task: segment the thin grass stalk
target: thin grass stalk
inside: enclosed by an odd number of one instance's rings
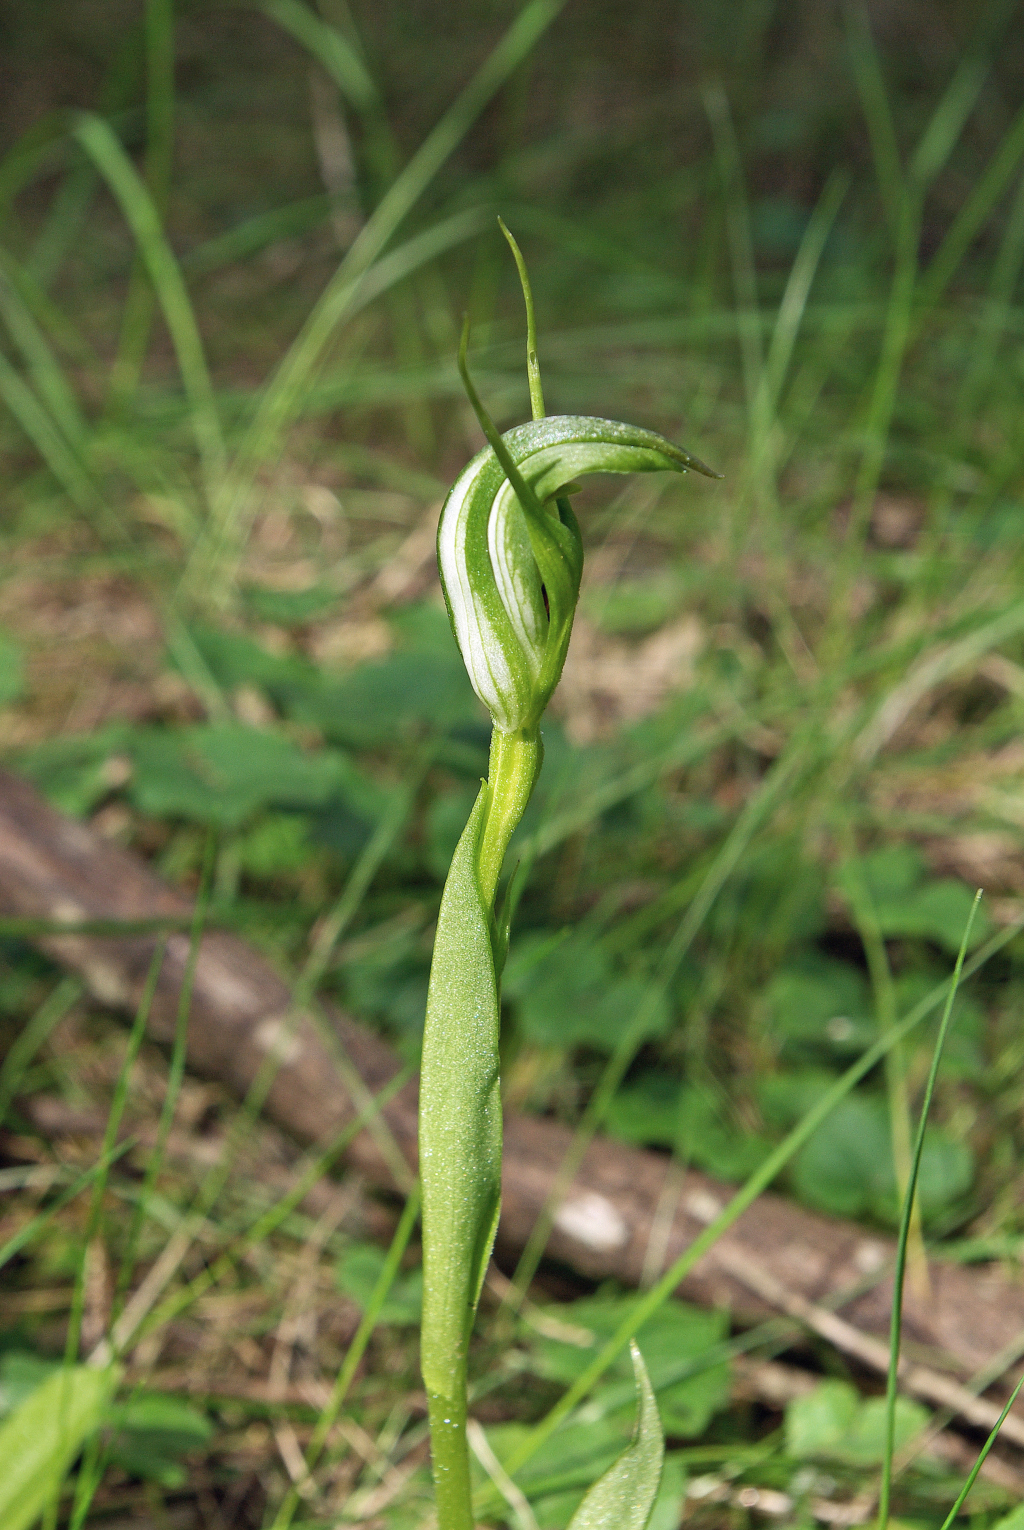
[[[60,981],[23,1027],[5,1054],[0,1070],[0,1127],[18,1090],[25,1073],[35,1055],[74,1003],[82,996],[84,989],[79,980],[68,977]]]
[[[877,1524],[879,1530],[888,1530],[895,1445],[896,1413],[904,1292],[910,1239],[927,1124],[938,1076],[941,1059],[963,970],[973,925],[982,895],[980,888],[976,894],[962,939],[932,1054],[931,1064],[922,1103],[910,1171],[904,1194],[897,1242],[890,1326],[890,1359],[887,1377],[885,1438]]]
[[[883,1033],[890,1031],[898,1020],[896,991],[885,943],[869,888],[865,881],[851,831],[847,825],[848,853],[843,866],[850,893],[855,925],[863,946],[873,993],[877,1022]],[[888,1101],[891,1148],[897,1193],[902,1203],[913,1177],[912,1127],[905,1050],[898,1044],[887,1055],[884,1063]],[[911,1212],[908,1235],[911,1258],[911,1282],[922,1299],[929,1295],[928,1267],[919,1210]]]
[[[9,1238],[0,1248],[0,1270],[33,1241],[36,1236],[68,1205],[93,1183],[99,1175],[104,1173],[136,1144],[130,1138],[102,1157],[93,1165],[76,1178],[45,1212],[39,1213]]]
[[[116,1083],[101,1146],[101,1161],[108,1165],[114,1148],[127,1100],[130,1075],[143,1040],[166,949],[166,942],[162,937],[156,945],[125,1049],[125,1053]],[[101,1234],[104,1198],[107,1187],[107,1167],[96,1176],[82,1240],[82,1255],[76,1275],[63,1360],[65,1370],[74,1365],[78,1358],[85,1301],[88,1263],[96,1240]]]
[[[154,200],[108,123],[94,114],[81,115],[74,136],[88,152],[113,193],[135,237],[170,334],[190,412],[193,431],[203,469],[207,497],[211,498],[222,479],[225,465],[225,451],[213,388],[197,323],[178,264],[170,248]]]
[[[1024,175],[1020,180],[1007,218],[1005,230],[993,265],[985,307],[958,402],[957,414],[964,422],[962,429],[965,436],[967,429],[975,424],[986,392],[991,383],[999,348],[1004,338],[1013,298],[1024,262]]]
[[[355,1138],[409,1080],[413,1070],[407,1067],[394,1076],[354,1117],[325,1150],[311,1161],[290,1190],[275,1205],[260,1214],[248,1227],[234,1237],[228,1247],[184,1286],[156,1306],[159,1290],[147,1293],[147,1303],[137,1302],[137,1291],[112,1328],[109,1346],[101,1346],[89,1360],[94,1364],[107,1364],[111,1353],[120,1356],[130,1347],[166,1325],[224,1277],[236,1269],[238,1261],[251,1249],[265,1242],[298,1206],[313,1186],[333,1168]]]
[[[890,104],[871,30],[867,9],[860,3],[850,3],[846,9],[846,30],[848,55],[868,130],[876,177],[891,237],[896,241],[905,191],[904,176]]]
[[[312,999],[317,967],[311,965],[304,985],[301,1005],[294,1000],[282,1023],[277,1045],[269,1050],[249,1089],[231,1126],[220,1163],[209,1171],[184,1218],[171,1254],[159,1270],[161,1289],[168,1283],[187,1254],[193,1237],[206,1220],[229,1181],[246,1138],[250,1134],[276,1078],[285,1055],[290,1034],[304,1014],[314,1021],[328,1046],[342,1083],[353,1100],[361,1128],[369,1129],[399,1186],[411,1190],[414,1180],[402,1154],[363,1080],[348,1058],[333,1027]],[[373,835],[352,867],[345,889],[359,888],[361,898],[372,876],[368,868],[376,869],[405,818],[396,816],[388,819],[388,836]],[[142,1318],[133,1314],[130,1302],[114,1327],[118,1352],[138,1328]],[[188,1008],[183,991],[178,1022],[183,1067]],[[204,870],[204,885],[208,899],[215,841],[210,838]],[[350,897],[344,911],[350,918],[359,904]],[[194,933],[193,950],[198,951],[198,936]],[[411,798],[402,798],[407,812]],[[200,923],[200,908],[197,904],[197,930]],[[155,1302],[158,1290],[150,1298]]]
[[[199,888],[191,920],[190,939],[178,1002],[167,1083],[161,1107],[154,1144],[148,1157],[139,1199],[134,1212],[116,1282],[112,1304],[112,1319],[116,1319],[134,1274],[139,1241],[149,1202],[162,1168],[184,1077],[188,1030],[196,970],[209,907],[216,845],[215,837],[211,832],[207,837],[200,874]]]
[[[300,1009],[311,1001],[325,974],[338,943],[357,912],[374,878],[407,822],[417,795],[436,755],[437,743],[431,739],[419,752],[407,780],[396,793],[360,855],[341,893],[328,913],[318,922],[316,936],[305,964],[295,985],[293,1003]]]
[[[76,454],[54,422],[49,410],[43,407],[37,396],[4,355],[0,352],[0,398],[34,446],[45,464],[79,510],[91,518],[104,511],[104,503]]]
[[[962,61],[927,124],[900,184],[900,196],[895,211],[895,260],[880,354],[865,418],[860,462],[855,482],[832,619],[831,653],[849,644],[852,626],[847,607],[872,509],[884,467],[899,381],[913,330],[913,309],[919,269],[919,248],[926,193],[950,155],[975,104],[990,67],[989,48],[992,17],[988,17],[980,39]],[[870,34],[863,29],[852,52],[855,75],[874,140],[879,120],[879,90],[884,101],[884,89],[870,45]],[[893,185],[882,189],[888,205],[892,204]],[[893,175],[887,156],[885,175]]]
[[[173,0],[145,0],[144,26],[147,82],[146,120],[147,126],[144,180],[160,222],[165,219],[171,184],[174,143],[174,75],[175,41]],[[120,339],[108,382],[108,412],[116,416],[123,413],[137,392],[151,332],[155,306],[154,293],[142,251],[137,251],[133,262],[123,311]]]
[[[994,1427],[987,1438],[971,1471],[961,1491],[943,1523],[941,1530],[949,1530],[972,1488],[997,1438],[1002,1425],[1024,1386],[1024,1376],[1022,1376],[1007,1401]]]
[[[922,277],[919,288],[917,325],[921,324],[925,316],[940,300],[975,239],[980,232],[1024,155],[1024,107],[1006,132],[996,152],[951,225]]]
[[[8,272],[0,264],[0,314],[14,343],[21,352],[38,397],[74,454],[80,458],[88,436],[86,424],[73,391],[46,337]]]

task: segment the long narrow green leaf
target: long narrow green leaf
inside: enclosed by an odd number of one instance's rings
[[[351,42],[337,29],[328,25],[300,0],[266,0],[262,7],[266,14],[305,47],[330,75],[349,102],[363,112],[378,103],[377,87],[363,60]]]
[[[14,197],[45,168],[69,132],[69,113],[61,108],[45,115],[30,126],[0,161],[0,220],[5,215]]]
[[[998,41],[1017,7],[1017,0],[989,0],[989,5],[982,15],[973,39],[931,116],[910,161],[909,176],[922,187],[929,186],[945,165],[976,103],[990,71]]]
[[[55,988],[27,1023],[9,1048],[0,1068],[0,1125],[2,1125],[7,1111],[19,1087],[22,1078],[32,1059],[55,1027],[82,993],[82,986],[76,979],[65,978]]]
[[[411,238],[376,261],[359,282],[351,300],[350,315],[357,313],[437,256],[475,236],[489,224],[492,214],[490,207],[479,207],[444,219]]]
[[[928,1119],[938,1077],[939,1068],[968,949],[972,929],[982,894],[978,890],[966,924],[933,1050],[928,1078],[922,1103],[910,1170],[902,1206],[893,1279],[893,1294],[890,1328],[890,1359],[887,1377],[885,1442],[878,1512],[878,1530],[887,1530],[892,1486],[893,1462],[896,1445],[896,1411],[904,1294],[909,1244]]]
[[[1024,154],[1024,109],[1022,107],[981,178],[977,182],[947,232],[920,283],[919,300],[922,310],[928,310],[938,301],[1005,188]]]
[[[74,135],[91,156],[115,196],[139,246],[169,330],[192,415],[194,433],[207,476],[210,492],[219,479],[224,466],[224,449],[215,401],[198,327],[179,268],[165,236],[153,199],[109,125],[96,115],[84,114],[79,120]]]
[[[46,465],[77,506],[85,512],[92,513],[101,507],[100,497],[71,448],[36,395],[4,355],[0,352],[0,398],[36,448]]]
[[[172,173],[174,140],[174,70],[175,48],[173,0],[145,0],[144,23],[147,87],[144,180],[158,218],[162,221],[166,214]],[[125,413],[137,392],[151,332],[154,312],[154,289],[146,271],[146,260],[141,250],[136,250],[122,315],[121,331],[117,354],[111,369],[108,388],[108,408],[114,413]]]
[[[633,1442],[591,1488],[571,1519],[568,1530],[645,1530],[657,1495],[664,1459],[664,1439],[653,1389],[639,1347],[633,1341],[630,1345],[637,1390],[638,1416]]]
[[[47,407],[54,422],[76,454],[83,447],[87,433],[87,427],[69,383],[46,338],[8,274],[0,266],[0,314],[12,339],[22,355],[39,397]]]
[[[281,240],[296,237],[322,225],[329,219],[335,204],[330,195],[320,194],[293,202],[245,220],[231,229],[201,244],[180,260],[182,270],[191,274],[204,275],[221,267],[256,253]]]
[[[295,408],[339,322],[346,314],[355,291],[355,283],[372,265],[492,97],[527,56],[565,4],[565,0],[530,0],[469,85],[465,88],[407,164],[366,223],[271,380],[240,449],[234,497],[244,490],[258,462],[276,449],[277,439],[294,415]],[[225,519],[231,520],[235,506],[228,504]]]
[[[896,234],[904,192],[904,178],[890,105],[866,10],[859,4],[847,9],[847,46],[852,69],[869,135],[877,180],[891,233]]]
[[[1005,1404],[995,1425],[986,1440],[968,1477],[942,1525],[941,1530],[949,1530],[960,1511],[978,1476],[990,1451],[995,1443],[1002,1425],[1024,1386],[1024,1376],[1022,1376]]]
[[[850,184],[849,173],[841,169],[830,177],[809,220],[793,263],[779,307],[765,362],[764,381],[768,403],[773,412],[779,400],[798,334],[804,317],[811,288],[825,247]]]
[[[41,1230],[68,1204],[74,1199],[114,1162],[130,1150],[134,1144],[133,1139],[119,1145],[117,1149],[93,1165],[72,1183],[45,1212],[40,1213],[11,1236],[0,1248],[0,1268],[2,1268],[36,1237]]]
[[[18,262],[7,248],[0,247],[0,270],[17,293],[23,305],[42,331],[73,360],[84,365],[95,365],[97,361],[96,353],[73,321],[48,295],[33,269]]]

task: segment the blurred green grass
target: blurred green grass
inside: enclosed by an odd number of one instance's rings
[[[526,247],[541,314],[544,380],[553,411],[628,415],[677,436],[727,474],[723,485],[657,483],[586,492],[581,513],[591,570],[538,796],[519,841],[525,873],[506,994],[505,1073],[510,1102],[667,1149],[726,1178],[744,1176],[846,1063],[948,971],[975,883],[986,885],[990,921],[1019,917],[1022,705],[1020,271],[1024,247],[1020,74],[1011,8],[909,7],[901,25],[744,3],[725,21],[695,7],[527,6],[516,32],[509,7],[210,6],[90,8],[62,0],[40,17],[12,8],[0,188],[0,452],[7,489],[0,591],[0,695],[4,757],[68,812],[90,816],[191,887],[215,835],[214,911],[416,1057],[439,884],[485,759],[486,733],[433,590],[430,522],[446,483],[478,442],[453,366],[460,310],[469,304],[479,344],[478,381],[503,426],[527,407],[514,279],[492,218],[499,209]],[[1018,1248],[1021,946],[1015,941],[960,1001],[924,1165],[925,1234]],[[810,1205],[888,1225],[895,1219],[911,1107],[927,1070],[928,1038],[903,1050],[816,1134],[793,1166],[788,1188]],[[11,1109],[23,1133],[32,1093],[106,1101],[116,1028],[63,1050],[41,1034]],[[10,1039],[55,986],[55,974],[9,936],[0,1001]],[[19,1292],[85,1274],[58,1218],[14,1273]],[[390,1338],[376,1359],[396,1379],[353,1404],[398,1449],[387,1420],[413,1386],[411,1356]],[[189,1202],[188,1176],[175,1170],[159,1212],[145,1204],[148,1257]],[[55,1331],[34,1320],[0,1337],[7,1348],[55,1353]],[[96,1502],[133,1503],[123,1461]],[[758,1430],[727,1412],[711,1427],[749,1444]],[[224,1473],[244,1476],[241,1424]],[[103,1230],[114,1257],[124,1232],[113,1214]],[[781,1443],[768,1451],[780,1483],[789,1469]],[[920,1482],[906,1510],[928,1518]]]

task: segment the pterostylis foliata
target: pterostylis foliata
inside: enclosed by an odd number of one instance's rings
[[[419,1132],[424,1278],[421,1361],[428,1403],[439,1530],[471,1530],[473,1522],[467,1432],[467,1351],[499,1216],[502,1128],[499,1086],[499,984],[508,941],[508,913],[495,914],[495,900],[504,857],[536,783],[542,762],[541,718],[562,673],[580,589],[584,547],[568,495],[584,474],[693,470],[715,477],[699,460],[654,432],[601,418],[545,415],[531,290],[520,250],[502,223],[519,271],[527,310],[527,358],[533,420],[499,435],[469,376],[467,320],[458,354],[462,380],[488,444],[464,469],[445,500],[438,531],[438,565],[451,625],[475,690],[493,723],[489,768],[453,858],[439,912],[429,987],[421,1071]],[[636,1437],[621,1457],[590,1490],[574,1517],[572,1530],[644,1530],[657,1489],[664,1449],[657,1410],[639,1351],[633,1347],[640,1410]]]

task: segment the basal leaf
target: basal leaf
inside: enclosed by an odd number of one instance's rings
[[[116,1379],[116,1372],[77,1366],[56,1372],[29,1394],[0,1426],[0,1524],[7,1530],[25,1530],[35,1521],[59,1486],[86,1439],[99,1427],[104,1418]]]
[[[456,1395],[470,1328],[495,1233],[499,1206],[502,1129],[498,1055],[499,1011],[492,950],[490,914],[483,900],[476,869],[486,789],[480,793],[455,854],[439,912],[422,1056],[419,1137],[420,1169],[424,1206],[424,1301],[422,1368],[428,1391],[449,1399]]]
[[[654,1394],[639,1348],[633,1343],[631,1347],[638,1397],[638,1419],[634,1439],[618,1459],[591,1488],[570,1522],[569,1530],[645,1530],[658,1492],[664,1457],[664,1439]]]

